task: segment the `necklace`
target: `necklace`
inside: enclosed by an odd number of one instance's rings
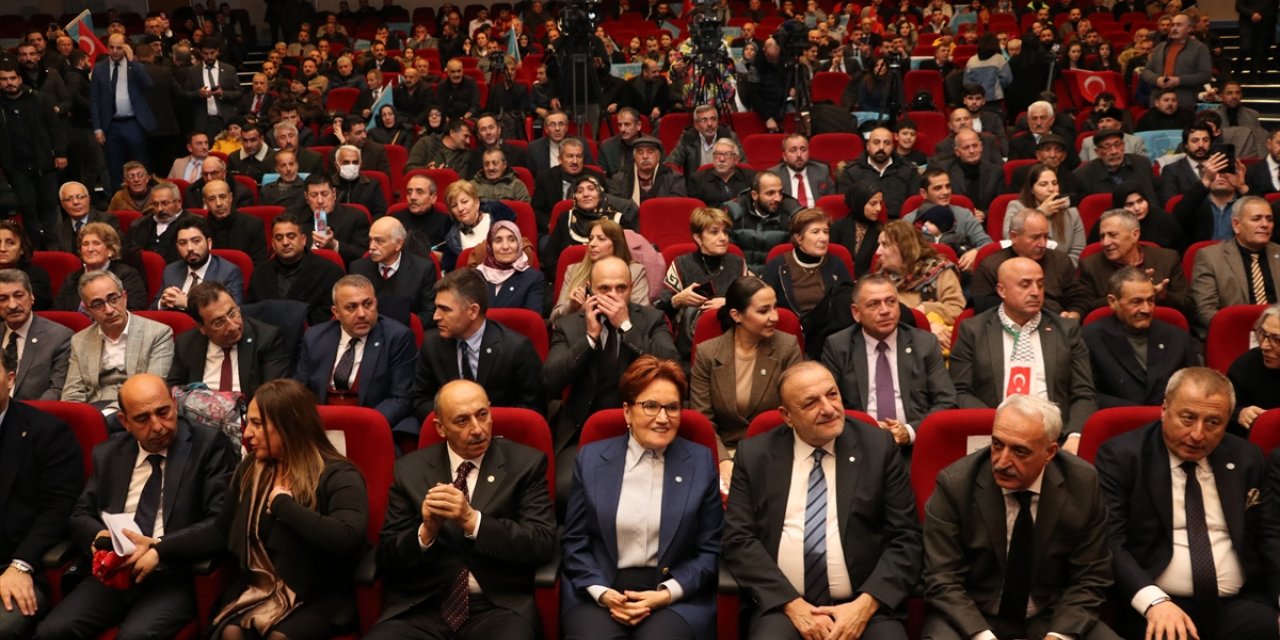
[[[717,267],[713,269],[708,265],[705,254],[698,250],[697,254],[698,258],[704,269],[710,276],[718,276],[724,268],[724,263],[723,256],[721,256]]]

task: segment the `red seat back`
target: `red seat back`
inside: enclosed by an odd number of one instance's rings
[[[694,330],[693,343],[690,361],[695,359],[698,345],[706,341],[724,334],[716,313],[704,313],[700,315]],[[792,312],[786,309],[777,308],[778,318],[776,330],[791,334],[797,339],[801,351],[804,351],[804,339],[802,327],[799,318]]]
[[[1233,305],[1220,309],[1214,316],[1209,327],[1205,348],[1205,365],[1217,370],[1225,375],[1233,362],[1250,349],[1250,338],[1252,334],[1253,325],[1267,305]]]
[[[105,420],[100,410],[84,403],[55,401],[26,401],[25,404],[56,417],[69,425],[80,447],[83,461],[84,476],[86,480],[92,475],[94,469],[92,452],[95,447],[106,440],[108,436]]]
[[[1264,456],[1270,457],[1271,453],[1280,443],[1280,409],[1271,409],[1258,416],[1252,424],[1249,433],[1249,440],[1262,449]]]
[[[922,422],[918,429],[911,464],[911,484],[916,497],[918,512],[923,521],[924,507],[935,486],[937,474],[944,468],[968,454],[970,450],[989,445],[995,414],[995,409],[954,409],[931,413]]]
[[[243,283],[243,288],[242,295],[247,297],[248,293],[248,288],[253,271],[253,262],[248,254],[242,251],[233,249],[212,249],[211,253],[235,265],[241,271]]]
[[[1161,406],[1134,406],[1103,409],[1090,415],[1083,426],[1077,456],[1093,464],[1099,447],[1109,439],[1160,419]]]
[[[59,251],[34,251],[32,255],[32,266],[44,269],[50,278],[52,295],[56,298],[63,283],[69,275],[81,269],[83,265],[79,257],[71,253]]]

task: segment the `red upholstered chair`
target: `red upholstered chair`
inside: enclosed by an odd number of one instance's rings
[[[345,274],[346,271],[346,266],[340,254],[336,251],[331,249],[318,249],[314,248],[310,250],[312,254],[330,261],[340,267]]]
[[[403,190],[405,166],[408,158],[408,149],[402,145],[396,144],[393,144],[384,146],[392,174],[389,177],[398,190]],[[389,204],[393,201],[388,200]]]
[[[693,345],[690,360],[695,358],[698,345],[723,333],[716,313],[702,313],[699,318],[694,330]],[[791,334],[795,336],[803,353],[804,347],[804,337],[799,318],[790,310],[777,308],[778,318],[776,330]]]
[[[118,223],[121,230],[121,235],[127,235],[130,227],[134,222],[141,219],[143,215],[141,212],[129,210],[117,210],[106,212],[116,217]],[[170,182],[177,182],[175,179]]]
[[[760,133],[748,135],[742,138],[743,150],[748,163],[757,170],[766,170],[780,162],[782,155],[782,142],[788,134],[782,133]]]
[[[459,175],[452,169],[447,168],[435,169],[420,169],[412,169],[404,174],[403,181],[399,188],[402,193],[409,179],[419,175],[423,175],[431,179],[436,187],[436,193],[442,198],[445,191],[450,184],[460,179]]]
[[[1113,437],[1151,423],[1159,419],[1161,415],[1161,406],[1135,406],[1103,409],[1090,415],[1083,426],[1077,456],[1093,464],[1098,450],[1104,442]]]
[[[1187,248],[1182,257],[1182,269],[1189,284],[1193,279],[1195,256],[1202,248],[1216,244],[1221,241],[1209,240],[1195,242]]]
[[[243,281],[243,289],[242,294],[247,297],[249,285],[253,270],[253,262],[249,255],[243,251],[232,249],[211,249],[212,254],[230,262],[240,269]]]
[[[1094,242],[1086,245],[1082,250],[1079,259],[1081,261],[1090,256],[1100,252],[1103,250],[1102,244],[1099,242]],[[1155,248],[1159,248],[1159,245],[1153,242],[1147,241],[1140,241],[1140,245]]]
[[[1250,429],[1249,440],[1261,448],[1265,457],[1269,457],[1271,453],[1280,443],[1280,409],[1273,409],[1265,412],[1256,418]]]
[[[688,242],[690,235],[690,218],[693,211],[706,206],[700,199],[686,197],[660,197],[644,200],[639,207],[639,232],[651,243],[656,245],[660,250],[673,244]]]
[[[278,215],[284,212],[284,207],[276,205],[264,205],[252,207],[242,207],[238,209],[239,212],[252,216],[258,219],[262,222],[267,246],[270,251],[271,244],[271,232],[272,220]]]
[[[1004,239],[1004,233],[1003,226],[1009,204],[1018,199],[1019,194],[1012,193],[1010,194],[1001,194],[994,199],[987,212],[986,223],[986,230],[988,234],[992,239],[996,243]]]
[[[853,260],[851,255],[845,246],[838,244],[828,244],[828,251],[831,256],[840,259],[845,265],[851,277],[855,277]],[[773,259],[794,249],[793,244],[789,242],[774,246],[767,255],[766,264]]]
[[[785,423],[777,409],[771,409],[758,414],[750,423],[745,437],[753,437],[769,431]],[[879,427],[877,421],[868,414],[862,411],[846,408],[845,412],[847,416],[871,426]]]
[[[1166,307],[1158,306],[1154,308],[1154,318],[1161,321],[1178,327],[1185,331],[1189,331],[1189,325],[1187,320],[1180,311],[1171,307]],[[1087,326],[1092,323],[1110,316],[1114,313],[1110,307],[1100,307],[1090,312],[1083,321],[1082,326]]]
[[[623,411],[621,408],[599,410],[589,416],[583,426],[579,441],[580,446],[596,441],[623,435],[627,428]],[[714,456],[716,449],[716,436],[714,427],[706,417],[696,410],[682,409],[678,436],[705,446]]]
[[[1112,194],[1108,193],[1097,193],[1085,196],[1077,206],[1083,226],[1086,231],[1093,229],[1094,225],[1098,222],[1104,212],[1112,208]]]
[[[810,154],[812,159],[826,163],[834,173],[839,162],[844,161],[861,156],[864,150],[864,142],[861,135],[853,133],[821,133],[813,136],[810,140]],[[839,74],[847,79],[847,74]]]
[[[239,183],[250,191],[252,195],[254,205],[257,205],[260,201],[258,184],[253,178],[243,175],[234,175],[233,178]]]
[[[545,361],[549,352],[549,337],[545,321],[539,313],[524,308],[489,308],[486,312],[487,319],[492,320],[527,337],[533,345],[541,360]]]
[[[953,326],[952,336],[951,337],[950,348],[954,348],[959,336],[961,323],[966,320],[976,315],[973,308],[966,308],[958,315]]]
[[[1220,309],[1214,316],[1210,324],[1205,347],[1205,362],[1207,366],[1226,374],[1233,361],[1249,349],[1253,325],[1267,305],[1234,305]]]
[[[146,282],[148,291],[148,304],[158,296],[163,286],[163,272],[166,265],[163,256],[155,252],[144,250],[140,252],[143,268],[143,276]]]
[[[508,200],[501,200],[502,203],[512,209],[516,215],[515,223],[523,237],[529,239],[536,247],[538,240],[536,217],[530,203],[520,201]]]
[[[77,311],[59,311],[50,310],[46,311],[37,311],[36,314],[46,319],[57,323],[75,332],[80,331],[92,325],[93,321],[86,315]]]
[[[917,124],[918,132],[917,148],[927,155],[932,155],[936,144],[946,138],[949,133],[947,127],[946,116],[937,111],[911,111],[906,115]]]
[[[1006,185],[1008,185],[1011,190],[1020,191],[1021,185],[1014,185],[1013,177],[1016,171],[1020,168],[1030,166],[1038,162],[1034,157],[1027,159],[1008,160],[1003,167]]]
[[[365,479],[369,508],[366,535],[372,547],[376,549],[385,516],[389,490],[392,483],[395,458],[390,426],[383,415],[371,408],[352,406],[318,406],[318,410],[326,432],[340,432],[345,445],[344,455],[358,467]],[[357,600],[361,632],[367,632],[381,613],[381,585],[360,585],[357,589]]]
[[[71,253],[59,251],[34,251],[32,255],[32,265],[45,270],[50,278],[52,295],[56,298],[64,281],[68,275],[82,268],[83,264],[78,256]]]
[[[565,199],[557,202],[553,207],[549,219],[548,233],[550,234],[557,226],[560,218],[573,207],[573,201],[570,199]]]
[[[369,178],[377,182],[380,187],[384,197],[384,201],[387,203],[395,202],[392,191],[392,183],[390,178],[385,172],[374,170],[361,170],[360,174]]]
[[[692,113],[680,111],[667,114],[660,121],[656,134],[662,143],[665,154],[670,154],[676,147],[683,133],[692,123]]]
[[[571,245],[562,251],[556,266],[556,275],[552,291],[554,295],[558,295],[562,287],[569,267],[582,261],[587,255],[587,245]]]
[[[848,73],[834,72],[817,72],[811,82],[811,102],[817,104],[828,102],[835,104],[840,104],[844,91],[851,78]]]
[[[911,484],[916,497],[918,512],[923,521],[924,507],[934,488],[937,474],[948,465],[966,455],[972,450],[989,445],[995,413],[995,409],[955,409],[931,413],[925,418],[918,429],[911,464]]]
[[[174,340],[180,334],[186,331],[196,328],[196,322],[191,316],[184,312],[157,310],[144,310],[133,312],[142,317],[169,326],[173,332]]]
[[[843,195],[837,194],[830,194],[832,195],[823,196],[818,199],[816,206],[826,212],[828,216],[833,223],[836,221],[849,216],[850,212],[846,203]]]
[[[944,95],[944,82],[941,72],[937,70],[908,70],[902,78],[905,99],[910,100],[920,91],[926,91],[937,99]],[[937,100],[938,104],[942,104],[943,100]]]

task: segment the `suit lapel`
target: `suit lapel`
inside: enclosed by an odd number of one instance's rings
[[[1041,322],[1037,328],[1039,334],[1046,379],[1046,387],[1052,398],[1058,379],[1059,368],[1056,364],[1063,361],[1059,359],[1061,357],[1060,350],[1060,332],[1049,315],[1043,313]],[[1062,397],[1067,397],[1065,393]]]
[[[384,338],[383,323],[380,318],[367,336],[358,375],[359,385],[358,397],[361,404],[365,406],[367,398],[373,387],[372,377],[379,367]]]
[[[489,501],[494,498],[497,488],[507,486],[505,463],[501,441],[495,439],[485,455],[474,486],[470,488],[470,503],[473,508],[483,513]]]
[[[1246,549],[1245,530],[1244,501],[1237,498],[1246,494],[1241,482],[1238,461],[1231,459],[1224,447],[1217,447],[1209,456],[1210,465],[1213,471],[1220,504],[1222,508],[1234,549]]]
[[[190,454],[192,434],[189,427],[183,420],[178,420],[178,431],[168,451],[165,467],[163,487],[163,511],[165,520],[167,523],[174,512],[177,497],[181,492],[186,464]]]
[[[1006,359],[1003,348],[1003,329],[996,313],[992,313],[989,317],[986,331],[988,355],[992,377],[992,391],[991,406],[996,406],[1004,396],[1004,385],[1003,372],[1005,367]],[[982,389],[977,389],[980,394]]]
[[[1226,255],[1226,264],[1233,277],[1233,281],[1239,286],[1235,294],[1239,299],[1246,301],[1250,299],[1249,283],[1250,281],[1244,270],[1241,253],[1234,240],[1224,241],[1224,252]]]
[[[1142,463],[1147,464],[1145,485],[1149,488],[1153,509],[1160,515],[1160,522],[1168,539],[1172,540],[1172,489],[1168,450],[1163,441],[1159,422],[1155,422],[1153,426],[1149,426],[1143,444]]]
[[[145,328],[144,319],[131,312],[130,321],[133,325],[129,335],[126,339],[126,352],[125,371],[129,375],[139,371],[138,362],[141,357],[141,345],[150,338]]]
[[[976,476],[975,483],[977,490],[975,494],[978,513],[986,529],[988,537],[993,547],[998,550],[997,556],[1001,566],[1002,573],[1007,570],[1007,551],[1008,543],[1007,514],[1004,501],[1003,492],[993,481],[991,475],[980,471]]]
[[[254,386],[250,381],[258,370],[256,366],[256,331],[253,327],[252,322],[247,319],[244,323],[244,331],[242,339],[237,346],[237,364],[239,371],[241,390],[248,395],[247,390]]]
[[[85,336],[86,340],[86,357],[80,360],[83,378],[91,388],[97,388],[97,382],[101,373],[102,337],[100,325],[94,323]]]
[[[476,372],[476,382],[482,386],[486,385],[493,368],[496,364],[493,355],[494,347],[499,345],[501,341],[501,329],[498,323],[486,322],[484,331],[479,349],[478,368]]]
[[[1105,320],[1105,330],[1101,336],[1109,351],[1116,360],[1128,373],[1135,380],[1144,381],[1144,388],[1148,373],[1142,369],[1136,358],[1132,347],[1122,333],[1119,322],[1112,317]],[[1163,359],[1151,357],[1151,350],[1156,337],[1149,332],[1147,362],[1149,367]],[[1046,364],[1050,361],[1046,357]]]
[[[596,475],[596,488],[599,492],[600,507],[597,511],[599,528],[610,557],[617,559],[619,552],[617,545],[616,516],[619,503],[622,482],[625,471],[625,456],[628,439],[624,437],[609,446],[603,447],[600,453],[601,462]]]
[[[846,417],[844,429],[835,441],[835,458],[834,462],[838,525],[842,542],[846,540],[847,526],[852,509],[862,467],[857,460],[861,455],[859,438],[856,430],[862,428]]]
[[[858,397],[846,402],[846,406],[860,406],[865,408],[869,406],[869,372],[866,357],[866,338],[862,331],[858,330],[853,333],[851,350],[852,364],[856,382]]]
[[[677,437],[667,449],[664,467],[663,492],[659,537],[658,558],[660,566],[668,566],[672,560],[665,558],[671,549],[671,545],[681,521],[680,513],[694,512],[686,507],[692,497],[691,492],[692,478],[685,482],[682,474],[689,468],[690,449]]]
[[[0,427],[0,507],[7,502],[14,479],[20,468],[27,448],[23,443],[27,436],[24,425],[19,423],[18,419],[13,419],[14,412],[11,407]]]
[[[917,373],[914,369],[915,360],[914,356],[915,346],[912,332],[908,329],[900,326],[898,330],[897,349],[897,382],[902,400],[903,409],[908,415],[912,415],[909,408],[912,404],[911,400],[913,392],[913,386],[916,380]],[[906,423],[908,419],[905,415],[898,418]]]
[[[1066,495],[1065,479],[1056,465],[1052,461],[1045,467],[1036,514],[1033,539],[1035,548],[1032,570],[1032,582],[1039,574],[1039,569],[1048,551],[1051,547],[1051,543]]]
[[[777,550],[784,522],[794,460],[794,430],[786,424],[775,429],[770,449],[772,460],[761,477],[765,477],[771,472],[776,474],[772,481],[768,482],[765,491],[765,507],[764,522],[773,523],[773,528],[767,532],[766,549]]]
[[[33,314],[31,324],[28,330],[22,357],[18,364],[13,389],[22,389],[28,372],[34,360],[38,357],[43,357],[43,354],[38,354],[38,338],[41,333],[40,323],[43,319]],[[0,335],[4,334],[1,330]]]
[[[735,369],[736,365],[733,336],[732,332],[725,334],[727,338],[717,343],[712,354],[714,364],[711,378],[720,398],[724,398],[726,403],[736,414],[736,373]],[[752,396],[755,396],[755,387],[753,383]]]
[[[765,393],[772,388],[776,388],[775,377],[779,372],[778,358],[774,354],[774,342],[766,339],[759,344],[756,357],[751,375],[751,388],[748,405],[752,411],[757,410]],[[757,375],[755,369],[759,369],[761,374]],[[736,394],[736,389],[731,390]],[[745,420],[748,416],[742,416]]]

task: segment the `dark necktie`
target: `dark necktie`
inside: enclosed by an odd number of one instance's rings
[[[804,552],[804,588],[805,600],[809,603],[818,606],[830,605],[830,588],[827,567],[827,486],[821,460],[826,453],[824,449],[815,449],[813,455],[814,462],[809,478],[806,504],[803,548]]]
[[[262,95],[255,95],[253,103],[250,110],[252,114],[257,114],[261,106],[262,99]]]
[[[460,358],[460,373],[464,379],[474,381],[475,379],[475,374],[472,368],[469,355],[470,351],[468,343],[464,341],[460,341],[458,347]]]
[[[386,280],[390,278],[392,274],[392,270],[390,266],[386,265],[381,265],[381,275],[383,280]]]
[[[1031,584],[1031,570],[1033,550],[1034,524],[1031,512],[1032,492],[1025,490],[1012,493],[1019,505],[1019,511],[1015,520],[1007,556],[1006,573],[999,614],[1002,618],[1025,620]]]
[[[350,389],[350,378],[353,370],[357,345],[361,342],[359,338],[353,338],[339,360],[334,370],[333,383],[334,389],[341,393],[347,393]]]
[[[219,390],[223,392],[229,392],[233,391],[233,364],[232,353],[233,347],[222,347],[223,359],[221,367],[219,386]]]
[[[457,631],[469,617],[469,569],[464,565],[453,580],[442,605],[442,616],[453,631]],[[465,500],[470,500],[467,479],[468,474],[476,467],[471,461],[464,461],[457,467],[453,486],[463,493]]]
[[[73,224],[73,235],[78,236],[85,222],[79,221],[75,221],[71,224]]]
[[[1196,475],[1197,463],[1188,461],[1179,465],[1186,477],[1185,492],[1185,517],[1193,585],[1193,597],[1200,613],[1207,615],[1216,613],[1218,601],[1218,587],[1215,563],[1208,530],[1204,502],[1201,487]]]
[[[876,346],[877,360],[875,373],[876,391],[876,407],[878,420],[897,419],[894,387],[891,366],[887,356],[888,344],[880,340]]]
[[[162,496],[163,473],[161,466],[164,456],[160,454],[152,454],[147,457],[147,461],[151,466],[151,473],[144,485],[141,494],[135,513],[135,522],[138,526],[141,533],[146,536],[152,536],[157,515]]]
[[[111,69],[112,102],[112,114],[116,114],[116,98],[118,87],[119,75],[123,62],[124,61],[118,61],[113,63]]]
[[[187,290],[188,292],[197,285],[200,281],[200,276],[193,270],[190,274],[190,284]]]
[[[10,331],[8,339],[4,347],[5,354],[14,364],[15,372],[18,360],[18,343],[19,339],[17,331]]]

